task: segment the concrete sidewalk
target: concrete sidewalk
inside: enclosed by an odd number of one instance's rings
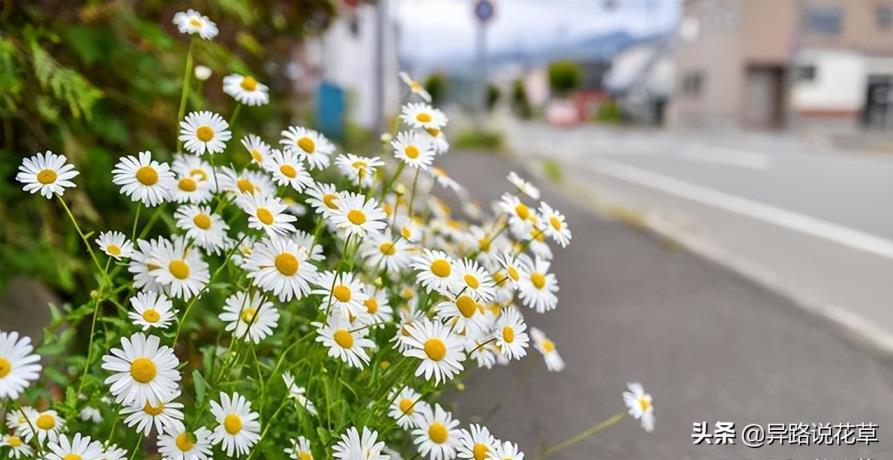
[[[622,410],[621,394],[627,381],[641,381],[655,399],[657,429],[650,435],[630,420],[557,455],[554,459],[729,459],[890,457],[893,420],[893,371],[786,300],[727,270],[622,224],[604,220],[547,184],[541,184],[545,200],[566,213],[575,238],[566,250],[557,249],[555,268],[561,288],[558,310],[543,316],[524,310],[529,323],[545,330],[556,342],[568,366],[562,374],[548,373],[538,355],[489,372],[475,372],[467,381],[467,389],[455,395],[454,406],[464,423],[484,421],[498,437],[518,441],[531,459],[536,459],[540,446],[554,444]],[[741,427],[751,423],[877,423],[880,443],[872,446],[749,448],[740,444],[728,447],[694,446],[691,439],[693,421],[730,421]],[[445,157],[443,165],[485,205],[509,188],[504,178],[509,170],[523,171],[523,167],[503,157],[453,152]]]

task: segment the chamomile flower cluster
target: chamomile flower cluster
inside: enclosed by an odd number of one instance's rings
[[[185,96],[172,150],[123,152],[108,178],[135,213],[133,224],[82,235],[98,280],[85,304],[59,313],[77,331],[89,330],[87,356],[66,361],[68,373],[46,373],[63,388],[64,398],[48,407],[36,403],[51,391],[28,392],[43,368],[29,338],[0,331],[0,402],[13,401],[5,416],[10,433],[0,439],[0,451],[16,458],[101,459],[161,456],[166,459],[263,458],[277,452],[294,459],[384,460],[397,457],[394,446],[411,446],[419,457],[435,460],[525,457],[516,444],[496,438],[485,426],[463,424],[431,396],[470,368],[508,364],[537,350],[549,371],[561,371],[565,365],[554,342],[524,318],[557,309],[559,284],[552,267],[553,246],[566,247],[572,236],[565,215],[544,201],[534,186],[513,172],[505,185],[519,193],[503,195],[488,212],[469,204],[462,215],[446,206],[444,194],[472,203],[465,189],[436,163],[450,149],[443,132],[449,122],[419,83],[402,73],[413,100],[400,109],[398,129],[386,137],[380,152],[341,152],[323,133],[304,126],[288,126],[277,140],[235,129],[222,114],[208,110],[190,111]],[[26,192],[62,199],[78,173],[65,157],[48,151],[24,160],[17,177]],[[223,78],[223,91],[237,101],[236,111],[270,103],[269,89],[250,75],[232,74]],[[211,40],[219,33],[215,22],[191,9],[173,18],[180,32]],[[632,385],[624,397],[632,415],[653,426],[651,398]],[[64,349],[68,342],[51,335],[45,350]]]

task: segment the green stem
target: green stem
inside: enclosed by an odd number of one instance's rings
[[[142,202],[139,202],[137,208],[135,215],[134,221],[131,234],[131,242],[134,242],[136,237],[136,231],[138,227],[138,224],[140,217],[142,206]]]
[[[413,180],[411,192],[410,199],[408,207],[408,217],[412,220],[415,194],[417,186],[417,183],[420,171],[420,168],[416,168],[416,173]]]
[[[177,140],[177,152],[181,151],[182,145],[179,139],[179,124],[183,119],[185,114],[191,80],[193,69],[193,51],[195,40],[191,38],[187,54],[180,100],[177,120],[175,124],[175,136]]]
[[[383,188],[380,196],[380,200],[384,200],[387,195],[390,191],[394,183],[399,177],[404,169],[406,165],[405,163],[401,161],[398,166],[393,175],[388,182]]]
[[[588,429],[583,431],[552,447],[545,450],[538,460],[543,460],[551,455],[576,444],[616,424],[626,417],[627,413],[626,410],[624,410]]]
[[[76,219],[68,206],[60,195],[56,195],[58,199],[75,228],[97,268],[103,276],[105,282],[111,285],[108,275],[103,269],[103,267],[96,256],[88,239],[81,229]]]
[[[237,103],[237,104],[233,111],[229,120],[228,119],[228,124],[231,131],[233,130],[233,126],[239,115],[241,110],[242,105],[241,103]]]
[[[133,460],[139,450],[141,443],[143,439],[143,434],[140,434],[138,439],[132,450],[131,457],[130,455],[130,460]]]

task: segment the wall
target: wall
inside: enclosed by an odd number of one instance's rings
[[[866,59],[859,53],[848,51],[820,50],[802,50],[794,59],[798,66],[809,65],[815,67],[815,77],[808,81],[799,80],[792,83],[791,90],[791,109],[802,115],[825,116],[854,116],[864,105],[866,81]]]

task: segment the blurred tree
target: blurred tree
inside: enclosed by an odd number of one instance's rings
[[[522,79],[516,79],[512,84],[510,99],[511,108],[517,116],[523,119],[530,119],[533,114],[524,84]]]
[[[78,188],[65,193],[78,216],[103,228],[123,229],[127,211],[133,207],[111,184],[110,171],[119,156],[149,149],[160,158],[170,158],[175,148],[178,100],[189,37],[181,35],[170,21],[178,8],[169,2],[149,1],[72,2],[59,0],[4,1],[0,10],[0,171],[6,179],[0,188],[0,284],[16,273],[34,276],[62,291],[75,291],[81,267],[65,251],[80,251],[75,233],[66,222],[52,214],[59,212],[55,203],[26,196],[13,177],[22,158],[48,149],[67,155],[81,172]],[[194,80],[190,109],[206,107],[211,103],[227,117],[235,102],[222,93],[222,77],[233,72],[255,75],[269,87],[272,101],[292,98],[293,82],[287,77],[286,66],[297,43],[324,30],[337,13],[334,0],[197,0],[189,5],[214,19],[221,32],[213,41],[195,40],[195,62],[213,69],[213,76],[206,82]],[[261,134],[269,121],[290,122],[294,116],[293,104],[279,103],[251,110],[241,123]],[[118,215],[104,211],[101,216],[96,209],[125,211]]]
[[[431,96],[433,105],[438,106],[443,104],[446,93],[446,78],[440,73],[434,73],[428,76],[424,84],[425,88]]]
[[[487,86],[486,103],[486,107],[488,111],[492,111],[495,107],[499,101],[501,97],[501,92],[499,88],[495,85],[489,82]]]
[[[558,96],[566,96],[571,92],[579,87],[582,76],[582,71],[577,63],[570,61],[557,61],[550,64],[548,68],[548,77],[551,90]]]

